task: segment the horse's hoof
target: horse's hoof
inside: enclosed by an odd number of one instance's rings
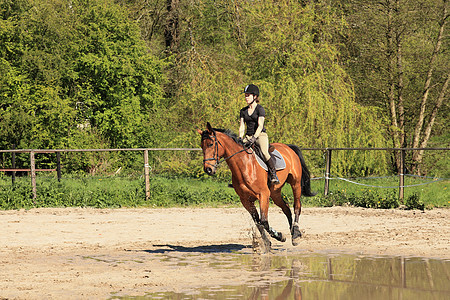
[[[286,240],[286,236],[281,233],[278,234],[280,235],[279,240],[281,242],[285,242]]]
[[[299,245],[300,239],[301,239],[301,235],[294,237],[293,235],[292,240],[292,245],[295,246]]]
[[[292,242],[293,246],[297,246],[299,243],[299,241],[302,236],[302,234],[297,223],[295,223],[292,228]]]
[[[253,234],[252,244],[253,250],[255,253],[262,254],[266,254],[270,252],[271,248],[271,243],[266,233],[265,232],[264,227],[260,225],[256,225],[258,226],[252,228]]]

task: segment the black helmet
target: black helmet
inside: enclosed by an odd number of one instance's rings
[[[246,86],[244,90],[244,93],[253,94],[257,96],[259,96],[259,89],[256,85],[252,84],[250,84]]]

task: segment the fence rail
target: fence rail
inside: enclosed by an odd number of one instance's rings
[[[50,149],[20,149],[0,150],[0,153],[12,153],[12,168],[0,169],[0,172],[5,171],[13,172],[12,180],[14,184],[15,172],[20,171],[27,171],[31,172],[31,181],[33,198],[37,198],[36,177],[36,172],[43,171],[57,171],[58,181],[61,179],[61,153],[70,152],[108,152],[131,151],[139,151],[143,152],[144,158],[144,175],[146,194],[146,198],[150,197],[150,169],[148,157],[149,151],[201,151],[201,148],[119,148],[115,149]],[[400,170],[398,174],[399,180],[399,199],[403,202],[404,195],[405,159],[407,151],[448,151],[450,148],[350,148],[343,147],[339,148],[301,148],[302,151],[324,151],[326,155],[325,174],[325,179],[324,194],[328,196],[329,190],[329,181],[334,178],[330,178],[331,170],[332,151],[400,151]],[[35,155],[40,153],[57,153],[57,165],[56,169],[35,169]],[[30,153],[30,169],[15,168],[15,153]]]

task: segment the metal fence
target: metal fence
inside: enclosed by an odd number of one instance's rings
[[[61,178],[61,153],[74,152],[106,152],[135,151],[142,152],[144,160],[144,167],[145,193],[147,198],[150,197],[150,176],[149,151],[201,151],[201,148],[122,148],[118,149],[55,149],[51,150],[35,149],[22,149],[0,150],[0,153],[12,153],[12,168],[2,169],[0,171],[6,172],[7,171],[12,172],[12,181],[14,182],[15,176],[15,172],[20,171],[31,172],[31,183],[33,198],[37,198],[36,176],[37,172],[44,171],[56,171],[59,181]],[[405,159],[407,151],[448,151],[450,148],[301,148],[302,151],[323,151],[326,157],[325,168],[325,173],[323,179],[325,179],[324,194],[328,196],[329,190],[330,180],[335,179],[356,183],[352,181],[344,178],[337,177],[331,178],[331,167],[332,153],[338,151],[400,151],[400,170],[398,173],[398,187],[383,187],[386,188],[398,188],[399,192],[399,199],[402,201],[404,197],[404,190],[406,186],[404,185],[405,179]],[[36,169],[35,155],[40,153],[56,153],[56,169]],[[30,153],[30,169],[18,168],[15,167],[15,153]]]

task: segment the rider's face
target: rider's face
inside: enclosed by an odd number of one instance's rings
[[[247,103],[247,104],[251,104],[252,103],[254,99],[254,95],[253,94],[245,93],[245,99]]]

